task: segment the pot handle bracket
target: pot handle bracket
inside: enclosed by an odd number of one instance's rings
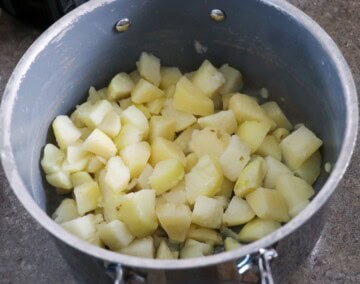
[[[115,281],[112,283],[116,284],[137,283],[146,283],[146,276],[143,272],[135,270],[128,269],[122,265],[118,263],[110,263],[106,265],[105,264],[107,274],[111,276],[111,278]]]
[[[260,277],[260,284],[274,284],[274,281],[272,275],[270,264],[271,260],[278,257],[277,251],[273,248],[260,248],[257,253],[253,254],[249,254],[241,258],[236,261],[236,265],[237,271],[240,276],[244,276],[247,272],[251,270],[251,271],[256,270]]]

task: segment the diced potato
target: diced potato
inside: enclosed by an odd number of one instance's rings
[[[155,251],[153,238],[149,236],[144,238],[135,240],[127,246],[120,249],[119,252],[123,254],[128,255],[134,256],[142,258],[154,258],[154,251]]]
[[[286,203],[290,217],[294,217],[298,213],[297,209],[298,205],[303,203],[307,201],[311,197],[314,195],[314,191],[312,187],[302,179],[291,175],[282,175],[277,178],[276,184],[276,188],[280,193],[283,197]]]
[[[189,127],[186,129],[178,135],[178,136],[174,141],[174,143],[178,145],[185,154],[189,153],[190,151],[189,147],[189,143],[191,139],[194,129],[193,127]]]
[[[92,214],[87,214],[87,215],[62,223],[62,227],[69,232],[77,237],[86,241],[93,242],[96,238],[96,229],[95,216]]]
[[[146,104],[146,106],[149,112],[153,115],[159,115],[163,108],[165,104],[166,99],[164,95],[163,97],[154,100]]]
[[[225,83],[225,78],[222,73],[217,70],[211,63],[211,62],[207,60],[206,59],[195,73],[192,79],[193,84],[198,88],[205,94],[210,97]]]
[[[232,93],[237,92],[241,90],[243,86],[243,81],[242,74],[236,69],[232,67],[227,64],[223,64],[219,69],[219,70],[223,75],[225,79],[225,82],[223,86],[219,89],[220,94],[225,95],[229,93]]]
[[[105,185],[115,192],[121,192],[127,190],[128,185],[130,180],[130,173],[129,169],[124,163],[122,159],[118,156],[112,158],[108,161],[106,166],[105,171],[104,181]]]
[[[183,204],[187,204],[186,193],[185,188],[185,184],[183,181],[179,183],[169,191],[161,195],[161,197],[160,197],[163,201],[163,203],[171,203],[176,205]]]
[[[270,118],[268,116],[264,110],[260,106],[252,97],[242,94],[237,93],[230,98],[229,103],[229,109],[231,109],[239,123],[246,121],[251,121],[266,122],[270,124],[272,129],[276,126],[275,122]]]
[[[219,203],[220,201],[220,203],[224,210],[225,209],[226,209],[229,203],[229,198],[224,196],[222,196],[216,195],[218,196],[214,196],[214,200],[215,198]]]
[[[43,151],[43,157],[41,161],[41,165],[45,173],[48,174],[55,173],[61,170],[61,168],[63,161],[65,157],[65,153],[54,145],[52,144],[46,144]]]
[[[237,93],[233,94],[235,93],[229,93],[227,94],[221,95],[222,101],[222,106],[223,110],[228,110],[229,108],[229,104],[230,98],[236,94]]]
[[[104,119],[109,112],[113,111],[113,109],[112,104],[108,101],[103,99],[96,102],[92,105],[86,108],[80,113],[80,117],[79,117],[81,120],[88,128],[93,129],[97,127]]]
[[[147,118],[145,119],[149,119],[151,118],[151,114],[150,112],[144,104],[139,104],[135,103],[134,106],[138,108],[144,115]]]
[[[155,211],[155,197],[156,195],[154,190],[144,189],[142,190],[125,195],[119,207],[119,216],[120,220],[124,222],[127,226],[132,234],[137,237],[140,238],[150,235],[157,229],[158,223]]]
[[[89,94],[87,100],[88,101],[92,103],[94,103],[98,101],[106,98],[106,92],[101,91],[103,90],[96,91],[96,90],[92,85],[89,89],[88,94]]]
[[[230,237],[226,237],[224,241],[224,245],[225,251],[229,251],[234,250],[240,247],[241,245],[237,240]]]
[[[246,242],[246,243],[255,241],[260,239],[271,233],[281,227],[281,224],[278,222],[270,220],[265,220],[258,218],[256,218],[245,225],[241,230],[239,234],[239,240],[242,242]]]
[[[137,84],[141,77],[139,71],[137,70],[133,70],[135,71],[132,71],[129,75],[132,80],[134,84]]]
[[[256,152],[258,154],[264,157],[269,156],[271,156],[276,159],[280,161],[281,161],[282,157],[282,155],[281,150],[279,144],[274,136],[270,135],[267,135],[264,139],[262,143],[258,148]]]
[[[91,133],[92,131],[93,130],[87,127],[81,127],[83,128],[78,128],[81,133],[81,135],[80,139],[83,140],[85,140]]]
[[[67,160],[64,161],[62,165],[62,170],[66,172],[72,173],[85,170],[87,166],[90,156],[90,155],[86,158],[84,158],[77,161],[71,162],[70,162]]]
[[[160,66],[160,59],[153,55],[145,52],[142,52],[139,60],[137,63],[137,67],[139,72],[141,76],[156,86],[159,86],[161,81]]]
[[[98,227],[99,235],[100,239],[104,242],[104,244],[112,250],[118,250],[122,248],[127,246],[133,241],[134,237],[130,232],[127,227],[124,223],[118,220],[114,220],[106,224],[102,224]]]
[[[136,184],[137,189],[143,189],[150,188],[149,179],[149,178],[152,174],[153,170],[153,168],[150,164],[146,164],[142,172],[139,176],[137,180],[137,186]]]
[[[166,232],[170,239],[181,242],[185,240],[187,233],[191,223],[191,210],[187,205],[183,204],[176,205],[171,203],[165,203],[163,204],[158,204],[156,208],[156,213],[159,221],[162,227]]]
[[[95,129],[90,135],[84,142],[83,145],[83,149],[101,157],[108,159],[116,155],[117,149],[114,143],[113,142],[105,133],[98,129]]]
[[[219,159],[219,162],[222,168],[225,177],[232,181],[236,181],[239,175],[242,170],[246,165],[250,159],[251,149],[236,135],[232,135],[229,144]]]
[[[125,98],[127,99],[123,99],[119,101],[120,107],[123,109],[125,109],[131,106],[133,103],[131,99],[132,98]]]
[[[289,166],[290,169],[295,170],[299,168],[307,159],[318,150],[323,143],[314,133],[304,126],[301,127],[290,134],[290,135],[283,139],[280,145],[285,163]]]
[[[184,167],[178,159],[171,159],[167,160],[164,160],[157,163],[152,174],[149,178],[149,181],[152,189],[154,189],[157,195],[160,195],[177,185],[184,177]]]
[[[232,196],[234,187],[234,182],[233,182],[226,178],[224,178],[220,190],[217,194],[217,195],[222,196],[226,196],[224,197],[230,198]]]
[[[241,139],[243,141],[251,148],[251,152],[254,153],[259,147],[263,142],[266,136],[270,129],[270,125],[266,122],[248,121],[244,121],[239,127],[237,131],[237,134]]]
[[[75,187],[88,182],[91,182],[95,181],[93,179],[88,172],[84,171],[79,171],[81,172],[78,172],[71,174],[71,179],[73,186],[74,187]]]
[[[144,138],[146,138],[148,134],[149,130],[149,126],[148,121],[143,112],[134,106],[130,106],[125,110],[123,112],[121,118],[123,124],[129,124],[133,125],[140,130],[143,135]]]
[[[177,82],[176,86],[173,103],[175,109],[181,111],[195,115],[206,116],[214,113],[214,105],[213,101],[209,98],[199,89],[194,85],[184,76]]]
[[[265,177],[267,170],[264,160],[261,158],[256,158],[247,165],[241,172],[236,182],[234,189],[235,195],[240,197],[244,197],[262,185],[264,177]]]
[[[154,85],[147,81],[143,79],[140,79],[138,83],[136,84],[131,93],[131,98],[134,103],[138,103],[139,104],[151,102],[164,96],[164,91],[163,91]]]
[[[293,128],[292,125],[287,118],[277,103],[273,101],[262,104],[261,106],[268,116],[269,117],[275,122],[278,128],[284,128],[290,131]]]
[[[275,130],[272,134],[277,141],[279,143],[291,133],[286,129],[284,128],[279,128]]]
[[[212,254],[213,250],[213,246],[212,245],[196,241],[197,240],[187,239],[184,245],[180,251],[180,258],[183,259],[201,257],[206,256]]]
[[[196,154],[195,153],[191,153],[186,156],[186,161],[185,172],[187,173],[191,171],[193,167],[197,164],[198,160],[198,158]]]
[[[78,211],[81,216],[97,208],[100,201],[101,195],[100,190],[98,185],[96,181],[91,181],[75,186],[74,189],[74,193]]]
[[[81,160],[90,158],[91,154],[85,150],[84,149],[82,145],[82,143],[79,139],[79,141],[73,144],[68,146],[66,150],[66,160],[70,163],[75,163]]]
[[[282,196],[278,191],[270,189],[260,187],[246,196],[246,200],[257,216],[263,219],[276,221],[281,222],[286,222],[289,220],[288,211],[284,200]]]
[[[315,182],[321,171],[321,156],[319,151],[316,151],[311,157],[302,164],[302,166],[294,171],[295,174],[305,180],[308,184],[312,185]]]
[[[222,96],[221,94],[217,92],[218,93],[214,94],[212,98],[214,105],[215,112],[221,111],[223,110],[222,105]]]
[[[103,163],[102,158],[97,156],[92,156],[91,158],[90,156],[86,169],[86,171],[90,173],[94,173],[98,171],[104,167],[105,165],[105,163]],[[106,163],[106,160],[105,161]]]
[[[106,115],[102,121],[98,126],[99,129],[101,130],[110,137],[113,138],[117,136],[118,135],[121,128],[121,122],[120,115],[114,111],[111,111]]]
[[[220,245],[223,243],[221,235],[217,231],[212,229],[199,227],[195,226],[191,226],[187,234],[187,238],[188,238],[201,242],[207,243],[213,245]]]
[[[223,216],[223,224],[226,226],[235,226],[247,223],[248,222],[255,217],[255,213],[254,212],[249,205],[245,200],[237,196],[234,196],[231,200]]]
[[[168,140],[173,141],[175,136],[176,122],[173,118],[169,117],[159,116],[152,116],[150,120],[150,127],[149,140],[152,141],[157,137],[162,137]]]
[[[141,141],[143,137],[143,132],[135,126],[131,124],[125,124],[121,129],[119,134],[114,140],[115,145],[118,150],[121,150],[127,146],[130,145],[137,143]]]
[[[209,128],[207,128],[200,130],[194,130],[192,133],[191,139],[189,142],[189,147],[190,151],[194,152],[199,158],[205,155],[210,155],[218,158],[222,155],[225,150],[227,145],[219,138],[216,132]]]
[[[215,199],[205,196],[199,196],[196,200],[193,211],[192,216],[192,223],[193,223],[206,228],[219,229],[222,223],[223,213],[223,209],[221,203]]]
[[[203,128],[208,127],[213,127],[218,129],[222,129],[230,134],[234,134],[237,129],[237,122],[235,117],[232,111],[228,110],[229,111],[221,111],[211,115],[199,118],[198,121],[199,125]]]
[[[112,79],[107,89],[106,95],[108,100],[119,100],[130,96],[132,90],[134,86],[134,82],[133,81],[129,75],[125,73],[119,73]]]
[[[51,217],[55,220],[54,221],[60,224],[65,222],[70,221],[79,217],[79,214],[76,205],[75,201],[72,199],[67,198],[63,200],[59,206],[55,211]]]
[[[166,89],[165,90],[165,96],[168,100],[169,99],[173,98],[175,93],[176,87],[176,85],[173,85],[171,86]]]
[[[159,162],[164,160],[173,159],[178,159],[185,167],[186,163],[186,159],[184,154],[178,146],[173,142],[165,139],[161,137],[156,137],[158,138],[155,138],[151,145],[151,152],[150,163],[153,167],[154,166]]]
[[[49,184],[57,188],[58,188],[58,193],[60,193],[65,194],[70,192],[73,187],[70,177],[70,174],[67,172],[61,170],[54,173],[48,174],[46,175],[46,179]]]
[[[120,151],[120,155],[125,164],[129,169],[131,178],[134,178],[139,176],[143,170],[147,163],[150,157],[150,145],[146,142],[142,141],[144,142],[140,142],[129,145],[124,148]]]
[[[185,175],[185,181],[186,193],[187,199],[190,204],[194,204],[198,197],[202,195],[209,196],[213,196],[217,194],[223,181],[223,174],[220,166],[217,160],[209,155],[205,155],[200,158],[198,162],[195,166],[189,173]]]
[[[173,103],[173,99],[167,99],[165,102],[164,107],[161,112],[162,116],[173,118],[176,122],[176,127],[175,131],[178,132],[188,128],[188,127],[192,125],[196,122],[196,118],[192,114],[181,111],[175,109]]]
[[[168,246],[165,240],[162,240],[157,250],[156,255],[156,259],[175,259],[175,257],[174,255]]]
[[[55,118],[55,119],[52,124],[53,130],[57,144],[59,145],[60,149],[64,149],[69,145],[73,144],[74,143],[81,137],[81,133],[76,127],[69,117],[64,115],[60,115]]]
[[[160,71],[161,75],[161,79],[160,88],[162,89],[166,89],[171,86],[176,84],[182,76],[182,74],[178,67],[161,67]]]
[[[279,176],[283,174],[292,174],[292,173],[288,167],[279,161],[270,156],[269,156],[265,158],[265,160],[267,167],[267,172],[264,181],[264,186],[267,188],[275,188],[276,181]]]

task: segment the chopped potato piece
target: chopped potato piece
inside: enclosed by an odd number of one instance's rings
[[[292,125],[287,118],[277,103],[272,101],[273,102],[268,102],[260,106],[262,107],[262,108],[266,113],[276,124],[278,128],[284,128],[290,131],[293,128]]]
[[[133,125],[140,130],[143,135],[144,138],[146,138],[148,134],[149,130],[149,126],[148,121],[143,112],[136,107],[135,106],[131,106],[124,110],[121,117],[121,119],[123,124],[129,124]]]
[[[186,161],[185,172],[187,173],[191,171],[193,167],[197,164],[198,160],[198,158],[196,154],[194,153],[190,153],[190,154],[186,156]]]
[[[106,159],[108,159],[116,155],[117,150],[115,145],[113,142],[105,133],[98,129],[95,129],[85,141],[84,140],[83,146],[84,150],[85,150],[100,156]]]
[[[74,189],[74,193],[78,211],[81,216],[97,208],[100,201],[101,195],[100,190],[98,185],[96,181],[91,181],[75,186]]]
[[[118,156],[114,157],[112,157],[107,163],[105,171],[104,180],[105,185],[115,192],[121,192],[127,190],[128,185],[130,180],[130,173],[129,169],[124,163],[122,159]]]
[[[124,148],[120,151],[120,155],[125,164],[128,168],[129,169],[131,178],[134,178],[139,176],[143,170],[148,161],[150,157],[150,145],[146,142],[142,141],[144,142],[140,142],[129,145]]]
[[[220,94],[225,95],[231,93],[237,92],[241,90],[243,86],[243,81],[242,74],[236,69],[232,67],[227,64],[223,64],[219,69],[219,70],[225,78],[225,82],[219,91]]]
[[[265,158],[265,160],[267,167],[267,172],[264,181],[264,186],[267,188],[275,188],[276,181],[279,176],[283,174],[292,174],[292,173],[288,167],[279,161],[270,156],[269,156]]]
[[[315,182],[321,171],[321,155],[319,151],[316,151],[311,157],[302,164],[302,166],[294,171],[295,174],[305,180],[308,184],[312,185]]]
[[[87,215],[62,223],[62,227],[68,231],[72,234],[79,238],[87,241],[92,242],[95,240],[96,236],[96,229],[95,216],[92,214],[87,214]]]
[[[71,192],[71,191],[73,187],[70,177],[70,174],[67,172],[61,170],[54,173],[48,174],[46,175],[46,179],[49,184],[57,188],[59,193],[64,194]]]
[[[114,142],[118,150],[121,150],[127,146],[137,143],[141,141],[143,137],[143,132],[135,126],[131,124],[127,124],[122,127],[118,136],[114,138]]]
[[[323,143],[314,133],[304,126],[302,126],[290,134],[290,135],[283,139],[280,145],[285,163],[289,166],[290,169],[295,170],[299,168],[308,158],[318,150]]]
[[[226,178],[224,178],[223,181],[222,186],[221,184],[220,191],[216,194],[220,196],[224,196],[228,198],[232,197],[234,186],[235,183]]]
[[[279,143],[291,133],[286,129],[284,128],[279,128],[275,130],[272,134],[277,141]]]
[[[132,88],[131,97],[132,101],[137,104],[148,103],[164,96],[164,91],[163,91],[154,85],[147,81],[143,79],[140,79],[133,89]]]
[[[132,90],[134,86],[134,82],[133,81],[129,75],[125,73],[119,73],[112,79],[107,89],[106,95],[108,100],[119,100],[130,96]]]
[[[59,223],[60,224],[77,218],[80,216],[75,202],[73,199],[71,199],[67,198],[63,200],[59,206],[55,211],[52,216],[55,222]]]
[[[235,117],[232,111],[228,110],[229,111],[221,111],[211,115],[199,118],[198,121],[199,125],[204,128],[207,127],[213,127],[218,129],[222,129],[230,134],[234,134],[237,129],[237,122]]]
[[[65,153],[54,145],[52,144],[46,144],[43,151],[43,157],[41,161],[41,165],[45,173],[48,174],[55,173],[61,170],[62,163],[65,158]]]
[[[132,80],[134,84],[137,84],[141,77],[139,71],[137,70],[133,70],[135,71],[132,71],[129,75]]]
[[[150,163],[153,167],[154,166],[159,162],[164,160],[173,159],[178,159],[185,167],[186,163],[186,159],[184,154],[178,146],[173,142],[165,139],[161,137],[156,137],[158,138],[155,138],[151,145],[151,152]]]
[[[75,187],[82,184],[89,182],[93,182],[94,181],[93,179],[88,172],[84,171],[80,171],[80,172],[73,173],[71,176],[71,180],[74,187]]]
[[[223,110],[228,110],[229,108],[229,104],[230,98],[236,94],[238,93],[228,93],[230,94],[225,94],[221,96],[222,100],[222,106]]]
[[[144,238],[135,240],[127,246],[120,249],[119,252],[123,254],[128,255],[144,258],[154,258],[154,251],[155,251],[153,238],[149,236]]]
[[[85,108],[80,114],[80,118],[81,120],[88,128],[93,129],[99,126],[109,112],[113,111],[113,107],[111,103],[108,101],[104,99],[103,99],[96,102],[92,105]]]
[[[153,55],[145,52],[142,52],[139,60],[137,63],[137,67],[139,72],[141,76],[156,86],[159,86],[161,81],[160,66],[160,59]]]
[[[100,238],[104,243],[107,246],[112,250],[118,250],[129,245],[134,239],[134,237],[130,232],[127,227],[124,223],[118,220],[114,220],[106,224],[102,224],[98,227],[99,235]]]
[[[227,237],[224,241],[224,245],[225,251],[229,251],[234,250],[240,247],[241,247],[241,245],[237,240],[230,237]]]
[[[167,99],[165,102],[164,107],[161,112],[161,113],[164,117],[168,117],[173,118],[176,122],[176,127],[175,131],[178,132],[183,130],[194,124],[196,122],[196,118],[192,114],[181,111],[175,109],[173,103],[173,99]]]
[[[123,109],[125,109],[132,105],[133,103],[131,99],[132,98],[125,98],[127,99],[123,99],[119,101],[120,107]]]
[[[186,194],[185,187],[185,183],[186,182],[182,181],[179,183],[169,191],[161,195],[161,197],[160,197],[163,201],[163,203],[171,203],[176,205],[183,204],[187,204]]]
[[[190,152],[189,145],[190,139],[191,141],[192,134],[195,129],[196,128],[190,127],[188,127],[188,128],[180,133],[174,141],[174,143],[178,145],[185,154],[189,153]]]
[[[225,150],[226,146],[224,142],[218,136],[216,132],[209,128],[207,128],[200,130],[193,130],[191,138],[189,142],[189,149],[193,152],[200,158],[205,155],[210,155],[216,158],[219,158]]]
[[[263,142],[266,136],[270,129],[270,125],[266,122],[248,121],[244,121],[239,127],[236,133],[241,139],[243,141],[251,148],[251,152],[254,153],[260,146]]]
[[[101,169],[105,166],[105,163],[100,159],[101,157],[96,156],[92,156],[91,158],[90,156],[86,169],[86,171],[90,173],[95,173]]]
[[[206,60],[205,60],[199,68],[192,77],[191,80],[193,84],[209,97],[212,97],[215,92],[218,91],[221,86],[225,83],[225,79],[224,75],[220,72],[212,65],[210,61]]]
[[[152,116],[150,120],[150,127],[149,140],[152,141],[157,137],[162,137],[166,139],[171,141],[174,140],[175,134],[176,125],[176,121],[172,118],[171,117],[157,116]]]
[[[149,179],[149,178],[152,174],[153,170],[153,168],[150,164],[146,164],[142,172],[137,179],[137,189],[143,189],[150,188]]]
[[[214,200],[215,199],[220,202],[222,207],[224,208],[222,209],[226,209],[229,203],[229,198],[225,197],[226,196],[222,196],[216,195],[218,196],[214,196]]]
[[[60,115],[55,118],[55,119],[52,124],[53,130],[55,137],[57,143],[61,149],[63,149],[70,145],[74,143],[80,138],[81,134],[81,133],[76,127],[69,117],[64,115]]]
[[[212,245],[196,241],[197,240],[187,239],[184,245],[180,251],[180,258],[183,259],[201,257],[208,255],[210,255],[213,251],[213,247]]]
[[[196,224],[203,227],[208,228],[218,229],[221,225],[223,216],[223,209],[221,203],[216,199],[204,196],[199,196],[196,200],[194,206],[192,217],[192,223]]]
[[[110,137],[113,138],[117,136],[118,135],[121,128],[121,122],[120,115],[114,111],[111,111],[106,115],[102,121],[98,126],[99,129],[101,130]]]
[[[165,104],[166,99],[164,96],[157,99],[156,99],[146,104],[146,106],[151,115],[159,115],[163,108]]]
[[[157,250],[156,255],[156,259],[175,259],[175,257],[174,255],[168,246],[166,242],[167,241],[162,240]]]
[[[280,222],[287,222],[289,219],[287,208],[284,200],[281,194],[277,191],[272,189],[262,188],[260,187],[251,193],[246,196],[246,200],[257,216],[263,219],[272,220]]]
[[[255,219],[247,223],[241,230],[239,234],[239,240],[242,242],[246,242],[246,243],[255,241],[262,238],[276,230],[281,227],[281,224],[278,222],[270,220],[265,220],[258,218]]]
[[[249,205],[245,200],[237,196],[234,196],[231,200],[223,216],[223,224],[226,226],[235,226],[247,223],[248,222],[255,217],[255,213],[254,212]]]
[[[199,89],[194,85],[184,76],[177,82],[174,97],[174,108],[177,110],[196,115],[205,116],[209,115],[214,113],[214,105],[213,101],[209,98]]]
[[[276,159],[280,161],[281,161],[282,157],[281,149],[280,148],[279,144],[274,136],[270,135],[267,135],[264,139],[262,143],[258,148],[256,151],[256,153],[264,157],[269,156],[271,156]]]
[[[199,227],[192,225],[189,230],[187,234],[187,238],[188,238],[201,242],[207,243],[213,245],[220,245],[223,243],[222,238],[220,233],[213,229]]]
[[[160,88],[165,89],[166,89],[171,86],[176,84],[182,76],[182,74],[178,67],[161,67],[160,71],[161,75],[161,79]]]

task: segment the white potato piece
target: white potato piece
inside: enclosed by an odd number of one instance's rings
[[[52,126],[56,141],[60,148],[60,149],[64,149],[68,146],[74,143],[81,137],[81,133],[76,127],[69,117],[64,115],[60,115],[55,118],[55,119],[52,124]]]
[[[225,142],[221,140],[221,137],[218,137],[217,132],[209,128],[204,129],[200,130],[195,129],[192,133],[191,138],[189,142],[189,150],[193,152],[200,158],[205,155],[210,155],[218,158],[222,155],[225,150],[227,146]]]
[[[101,157],[108,159],[116,155],[117,149],[115,145],[111,139],[105,133],[98,129],[95,129],[84,142],[83,145],[83,149]]]
[[[149,236],[141,239],[136,239],[126,247],[120,249],[119,252],[123,254],[134,256],[142,258],[154,258],[155,249],[154,246],[154,242],[152,237]]]
[[[61,170],[62,163],[65,158],[65,153],[53,144],[46,144],[43,151],[43,157],[41,161],[41,165],[45,173],[48,174],[55,173]]]
[[[222,223],[223,213],[223,208],[220,202],[216,199],[205,196],[200,196],[196,199],[192,215],[192,223],[193,223],[206,228],[219,229]]]
[[[88,172],[84,171],[79,171],[81,172],[78,172],[71,174],[71,180],[74,187],[75,187],[82,184],[89,182],[93,182],[94,181],[93,179]]]
[[[85,170],[90,173],[95,173],[104,167],[106,163],[106,159],[104,162],[102,157],[97,156],[93,155],[95,156],[90,157],[86,168]]]
[[[144,134],[142,130],[139,129],[135,126],[131,124],[125,124],[121,129],[119,135],[114,138],[114,142],[116,146],[116,148],[120,151],[127,146],[138,143],[142,140]]]
[[[161,198],[163,203],[171,203],[176,205],[183,204],[187,204],[186,192],[185,189],[185,183],[186,182],[182,181],[175,186],[169,191],[161,195],[160,198]]]
[[[227,95],[225,94],[237,92],[241,90],[243,86],[243,81],[242,74],[236,69],[232,67],[227,64],[223,64],[219,69],[219,70],[225,78],[225,82],[221,88],[219,89],[219,93],[222,95]]]
[[[96,234],[96,227],[95,216],[92,214],[87,214],[87,215],[62,223],[62,227],[72,234],[81,239],[86,240],[84,241],[94,242],[97,237]]]
[[[152,116],[150,119],[150,127],[149,140],[152,141],[157,137],[162,137],[168,140],[173,141],[175,136],[176,124],[176,120],[170,117],[158,116]]]
[[[177,85],[176,84],[182,76],[182,74],[178,67],[161,67],[160,71],[161,75],[161,79],[160,88],[164,90],[173,85]]]
[[[282,155],[281,150],[279,144],[274,136],[270,135],[267,135],[262,142],[262,143],[258,148],[256,151],[256,154],[258,154],[264,157],[269,156],[271,156],[276,159],[280,161],[282,160]]]
[[[107,100],[103,99],[102,100],[96,101],[94,104],[87,107],[80,113],[80,117],[79,117],[81,120],[88,128],[93,129],[97,127],[103,120],[109,112],[113,111],[113,107],[111,103]]]
[[[155,56],[152,54],[144,52],[142,52],[140,56],[139,60],[136,64],[139,72],[141,76],[156,86],[159,86],[161,81],[160,64],[160,59]]]
[[[260,146],[263,142],[266,136],[270,129],[270,124],[266,122],[250,121],[245,121],[240,125],[236,133],[241,139],[243,141],[251,148],[251,152],[254,153]]]
[[[165,117],[173,118],[176,122],[176,126],[175,131],[178,132],[184,130],[185,130],[196,122],[196,119],[194,115],[175,109],[173,103],[173,99],[171,98],[166,100],[164,104],[164,108],[162,109],[161,114]]]
[[[119,133],[121,128],[121,120],[120,116],[117,112],[113,110],[106,115],[102,121],[98,126],[99,129],[101,130],[110,137],[112,138],[116,137]]]
[[[165,96],[164,96],[154,100],[152,101],[147,103],[146,106],[146,107],[150,113],[150,114],[155,115],[159,115],[163,108],[165,104],[166,98]]]
[[[137,83],[140,79],[141,78],[140,74],[138,70],[135,70],[130,73],[129,74],[129,75],[132,80],[134,84],[138,84]]]
[[[183,247],[181,248],[180,253],[180,258],[183,259],[201,257],[206,256],[212,254],[213,250],[213,246],[212,245],[196,241],[197,240],[187,239]]]
[[[224,241],[224,245],[225,251],[229,251],[234,250],[240,247],[242,245],[235,239],[230,237],[226,237]]]
[[[212,245],[220,245],[223,243],[222,238],[220,233],[213,229],[205,228],[192,225],[189,230],[187,234],[187,238],[206,243]]]
[[[150,164],[146,164],[141,174],[138,176],[137,181],[137,186],[136,184],[137,189],[145,189],[150,188],[149,179],[149,178],[152,174],[153,170],[153,168]]]
[[[62,170],[61,170],[54,173],[48,174],[46,175],[46,179],[49,184],[57,188],[59,194],[65,194],[70,193],[73,187],[69,173]]]
[[[120,151],[120,155],[123,161],[128,168],[129,169],[131,178],[134,178],[139,176],[143,170],[148,161],[150,157],[150,146],[147,142],[143,141],[144,142],[140,142],[129,145],[124,148]]]
[[[110,222],[105,224],[102,224],[98,226],[99,236],[103,243],[112,250],[118,250],[129,245],[134,239],[134,237],[130,232],[127,227],[124,223],[118,220],[114,220]]]
[[[247,223],[255,217],[255,214],[247,202],[247,201],[237,196],[234,196],[231,200],[226,210],[223,215],[223,224],[226,226],[236,226]]]
[[[76,186],[75,188],[74,186],[74,194],[77,206],[78,211],[81,216],[97,208],[100,202],[101,195],[100,190],[98,185],[96,181],[91,181]]]
[[[302,166],[294,171],[294,174],[300,177],[305,180],[308,184],[312,185],[315,182],[321,171],[321,155],[319,151],[316,151],[311,157],[302,164]]]
[[[198,158],[196,154],[195,153],[191,153],[186,156],[186,161],[185,172],[188,173],[192,170],[193,167],[197,164],[198,160]]]
[[[55,222],[60,224],[77,218],[81,216],[79,214],[78,212],[75,200],[69,198],[65,198],[57,208],[54,213],[53,212],[52,218]]]
[[[275,188],[276,181],[279,176],[283,174],[292,174],[291,170],[285,165],[279,161],[270,156],[266,156],[265,160],[267,167],[267,172],[264,181],[264,186],[267,188]]]
[[[220,188],[220,191],[216,194],[220,196],[226,196],[224,197],[230,198],[232,196],[235,183],[226,178],[224,178]]]
[[[178,135],[174,141],[174,143],[180,147],[182,151],[186,154],[190,153],[189,145],[190,139],[191,141],[192,134],[195,128],[193,127],[189,127],[183,131]]]
[[[106,92],[106,96],[108,100],[119,100],[130,96],[132,90],[134,86],[134,83],[131,77],[127,74],[123,72],[118,74],[111,80]]]
[[[121,118],[123,124],[130,124],[134,126],[140,130],[143,135],[144,138],[146,138],[148,134],[149,128],[148,120],[147,119],[141,110],[136,107],[136,106],[132,105],[127,108],[127,109],[123,111]]]
[[[274,136],[278,143],[279,143],[291,133],[286,129],[284,128],[277,128],[276,130],[272,132],[272,136]]]
[[[105,170],[104,181],[105,185],[115,192],[122,192],[127,190],[130,179],[130,170],[124,163],[120,156],[115,156],[108,160]]]
[[[185,166],[186,164],[186,159],[184,154],[179,146],[178,146],[173,142],[168,140],[161,137],[156,137],[152,143],[151,146],[151,150],[150,163],[153,167],[154,166],[159,162],[165,160],[174,159],[178,159],[181,163],[181,164]]]
[[[293,127],[277,103],[273,101],[265,103],[261,106],[262,108],[266,113],[276,124],[278,128],[284,128],[290,131]]]
[[[139,104],[148,103],[164,96],[164,91],[158,88],[158,87],[143,79],[140,79],[133,89],[132,88],[131,96],[131,100],[135,103]]]
[[[168,246],[165,240],[162,240],[157,250],[156,255],[156,259],[175,259],[175,257],[174,255]]]
[[[237,121],[232,111],[230,110],[226,110],[228,111],[221,111],[216,113],[209,116],[202,117],[198,119],[198,123],[202,128],[209,127],[215,128],[223,130],[227,132],[231,135],[232,134],[234,134],[237,129]]]
[[[241,230],[239,234],[239,241],[247,243],[252,242],[260,239],[273,232],[282,226],[279,222],[278,222],[270,220],[264,220],[259,218],[255,218],[255,219],[247,223]]]

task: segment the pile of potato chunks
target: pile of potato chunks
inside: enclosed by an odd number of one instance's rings
[[[311,131],[302,124],[294,128],[275,101],[269,101],[260,105],[255,97],[239,93],[243,85],[242,75],[238,70],[226,64],[217,69],[206,59],[196,72],[184,74],[176,67],[161,67],[159,59],[153,55],[143,52],[137,64],[137,70],[129,74],[123,73],[117,74],[111,81],[108,87],[97,91],[90,87],[88,100],[77,107],[70,117],[63,115],[56,117],[52,125],[57,145],[46,144],[41,162],[47,180],[61,194],[68,194],[53,215],[54,220],[76,236],[98,246],[125,254],[147,258],[170,259],[199,257],[212,254],[215,247],[223,247],[227,250],[235,249],[243,243],[255,241],[274,231],[306,207],[314,193],[312,186],[320,173],[321,159],[319,151],[322,141]]]

